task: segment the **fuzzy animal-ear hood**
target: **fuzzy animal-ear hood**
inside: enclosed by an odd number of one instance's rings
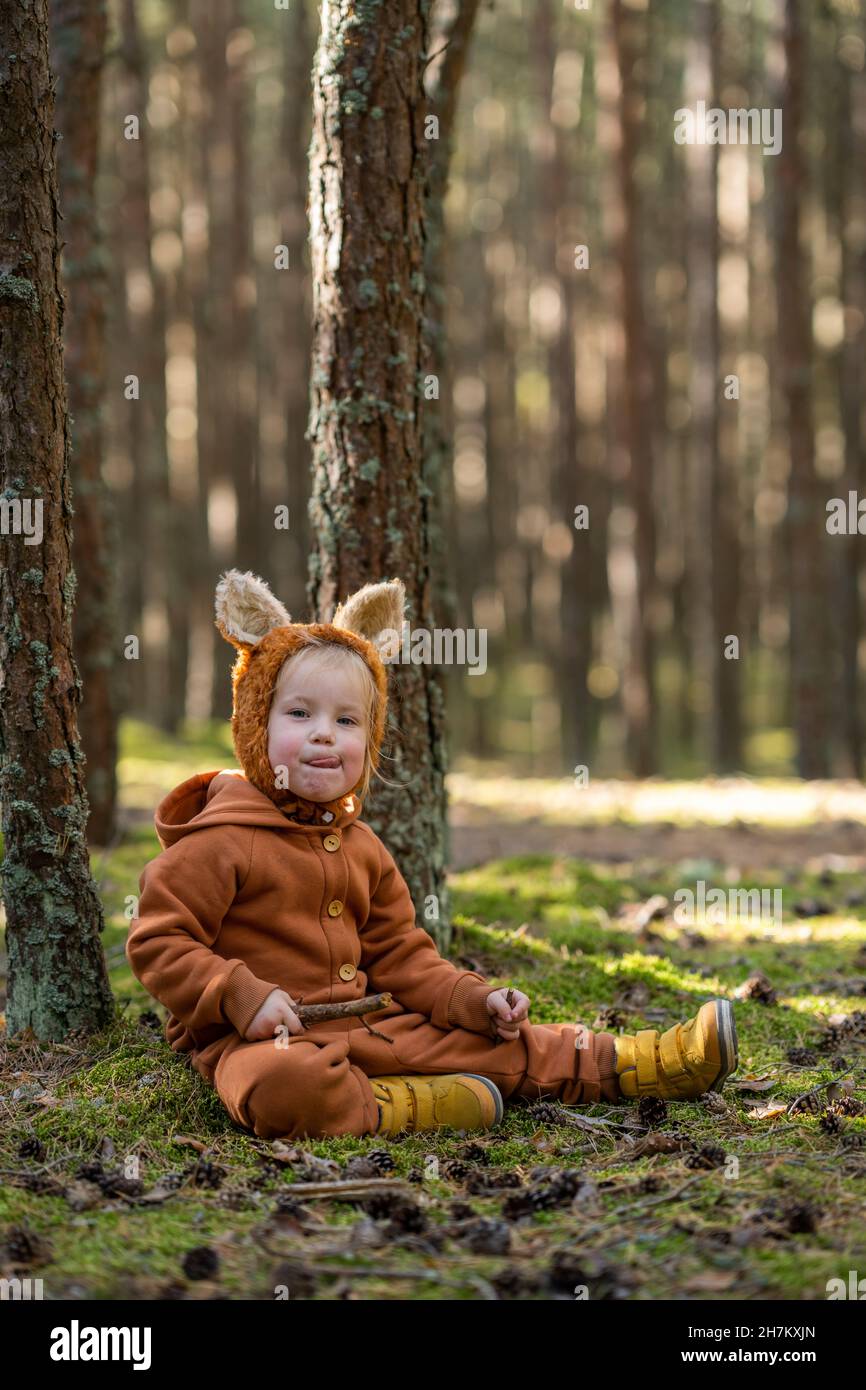
[[[274,688],[283,662],[307,645],[308,636],[347,647],[361,657],[372,673],[376,690],[373,731],[369,751],[373,768],[378,767],[388,704],[387,661],[399,644],[405,612],[405,588],[400,578],[366,585],[339,605],[330,623],[293,623],[288,612],[260,577],[231,569],[222,576],[216,588],[215,625],[238,652],[232,671],[233,706],[232,730],[235,753],[248,780],[280,807],[297,802],[295,792],[275,786],[275,774],[267,755],[269,714]]]

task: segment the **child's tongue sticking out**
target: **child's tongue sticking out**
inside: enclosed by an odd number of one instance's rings
[[[275,687],[268,720],[268,759],[279,783],[297,796],[316,802],[331,802],[353,791],[362,781],[368,742],[370,683],[359,660],[353,653],[333,648],[309,647],[285,660]]]

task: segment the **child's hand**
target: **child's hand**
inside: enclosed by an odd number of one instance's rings
[[[287,1028],[290,1033],[295,1034],[304,1031],[304,1027],[294,1010],[295,1002],[287,992],[276,988],[267,998],[248,1026],[243,1036],[245,1040],[252,1041],[270,1039],[281,1028]]]
[[[505,1040],[513,1040],[519,1038],[519,1031],[516,1025],[528,1017],[529,999],[525,994],[516,989],[501,988],[491,992],[485,1000],[486,1006],[495,1023],[497,1035]],[[509,1003],[508,994],[513,1002]]]

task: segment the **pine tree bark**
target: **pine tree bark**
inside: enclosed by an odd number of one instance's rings
[[[121,101],[126,108],[123,116],[138,116],[138,139],[126,139],[122,130],[115,135],[122,144],[120,166],[125,180],[123,236],[128,267],[145,290],[139,310],[131,314],[134,354],[124,362],[123,374],[134,373],[140,378],[140,399],[128,402],[130,416],[140,415],[137,425],[145,490],[143,511],[139,519],[141,554],[146,557],[147,579],[144,595],[145,617],[149,609],[158,619],[166,637],[163,644],[150,643],[144,631],[141,684],[147,718],[158,727],[176,734],[185,713],[186,664],[182,659],[188,640],[186,593],[182,577],[176,570],[183,552],[183,519],[172,505],[166,427],[167,404],[165,375],[167,306],[164,277],[152,258],[151,167],[152,149],[147,115],[148,91],[147,57],[141,38],[137,0],[122,0],[120,19]]]
[[[118,545],[111,496],[102,478],[103,439],[102,402],[105,390],[104,352],[106,305],[106,263],[95,203],[95,184],[99,155],[102,77],[107,23],[105,0],[51,0],[51,63],[57,78],[57,121],[63,141],[59,172],[64,241],[63,274],[68,309],[64,349],[71,424],[71,455],[77,504],[72,556],[77,583],[77,600],[74,618],[74,652],[85,692],[78,721],[86,760],[86,782],[90,813],[87,835],[92,844],[107,845],[115,835],[117,806],[118,700],[116,674],[120,648],[116,582]]]
[[[2,464],[4,566],[0,580],[0,750],[5,854],[0,875],[7,919],[8,985],[7,1029],[11,1036],[29,1027],[38,1040],[60,1040],[72,1029],[98,1029],[110,1022],[114,1007],[99,936],[104,924],[100,899],[90,873],[85,833],[88,809],[77,717],[82,687],[72,649],[72,610],[76,584],[70,561],[72,504],[69,471],[69,424],[62,352],[64,304],[60,281],[60,219],[53,124],[55,91],[49,67],[48,0],[10,0],[0,8],[0,460]],[[27,544],[25,501],[35,524]]]
[[[434,581],[433,608],[442,625],[450,628],[457,623],[458,606],[452,569],[447,562],[446,534],[452,534],[455,523],[455,500],[453,488],[451,377],[446,346],[445,308],[447,299],[448,253],[443,208],[448,186],[454,128],[460,89],[481,0],[454,0],[453,15],[442,35],[443,55],[428,89],[428,108],[438,122],[437,138],[431,142],[426,225],[427,330],[430,344],[430,370],[439,382],[439,399],[424,412],[423,451],[426,484],[430,492],[430,540]]]
[[[310,558],[308,602],[319,619],[328,620],[339,602],[364,583],[399,576],[406,584],[410,627],[432,630],[431,499],[424,478],[422,447],[423,380],[429,357],[425,334],[425,196],[428,167],[422,63],[427,50],[426,0],[366,0],[350,6],[325,0],[313,81],[314,118],[310,170],[310,240],[314,290],[310,432],[314,479],[309,513],[316,543]],[[442,674],[433,664],[394,663],[391,672],[393,699],[389,743],[382,770],[398,786],[375,785],[368,821],[387,843],[409,885],[419,919],[444,950],[448,945]]]
[[[586,578],[591,568],[592,530],[574,530],[575,506],[590,504],[590,529],[594,522],[587,470],[581,456],[575,382],[576,271],[573,264],[573,245],[582,238],[566,222],[570,211],[569,168],[564,129],[553,121],[554,73],[557,52],[555,8],[551,0],[537,0],[533,38],[540,103],[544,154],[540,162],[540,223],[542,230],[541,270],[559,287],[559,327],[549,349],[549,371],[556,409],[552,490],[554,509],[571,538],[570,552],[560,561],[560,638],[554,655],[561,719],[561,757],[564,768],[590,763],[591,731],[587,679],[591,655],[591,592]]]
[[[644,238],[635,166],[639,150],[644,83],[641,73],[642,37],[646,16],[627,7],[623,0],[612,0],[613,32],[620,77],[620,144],[618,165],[622,226],[618,249],[621,279],[625,341],[625,438],[629,461],[628,488],[635,521],[635,589],[624,697],[630,767],[637,776],[651,775],[656,769],[655,647],[653,627],[653,601],[655,593],[655,527],[653,489],[654,476],[652,412],[652,368],[647,329],[642,276]]]
[[[843,62],[837,48],[837,80],[833,113],[839,136],[836,148],[835,195],[830,209],[841,248],[841,293],[846,312],[846,334],[837,356],[840,418],[845,440],[845,467],[841,495],[846,497],[850,490],[861,496],[864,478],[864,450],[861,420],[861,401],[866,369],[866,265],[858,238],[856,208],[864,196],[863,170],[866,157],[866,92],[862,72],[855,72]],[[837,552],[835,576],[838,641],[842,666],[838,700],[834,715],[842,732],[842,747],[848,775],[860,779],[863,766],[863,729],[860,699],[859,649],[863,625],[859,592],[860,536],[856,534],[833,538]]]
[[[828,668],[826,603],[827,589],[823,550],[826,514],[814,465],[814,429],[812,399],[811,304],[806,250],[801,244],[801,213],[808,175],[800,137],[805,117],[808,25],[801,0],[785,0],[784,50],[785,77],[782,101],[784,132],[778,170],[780,182],[778,240],[778,328],[782,390],[787,409],[787,428],[790,463],[786,533],[790,613],[790,672],[799,775],[811,778],[829,776]]]

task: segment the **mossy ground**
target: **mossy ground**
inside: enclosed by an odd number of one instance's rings
[[[748,1099],[787,1102],[846,1068],[866,1100],[866,1044],[857,1038],[821,1047],[828,1018],[866,1008],[866,902],[861,873],[807,864],[750,881],[713,857],[713,827],[707,826],[705,864],[592,863],[567,857],[515,855],[453,876],[455,928],[451,959],[528,993],[534,1022],[595,1021],[602,1008],[618,1009],[614,1030],[669,1026],[713,995],[730,996],[754,971],[765,971],[776,991],[776,1002],[737,1001],[741,1079],[751,1074],[774,1082],[764,1093],[724,1089],[725,1109],[714,1113],[700,1102],[671,1104],[656,1130],[720,1149],[737,1163],[708,1169],[689,1166],[689,1149],[636,1158],[629,1152],[643,1136],[634,1105],[588,1107],[572,1113],[612,1122],[597,1132],[539,1120],[522,1104],[509,1106],[500,1128],[482,1135],[483,1160],[462,1135],[444,1132],[394,1140],[344,1138],[293,1146],[342,1165],[353,1156],[386,1149],[426,1216],[426,1232],[374,1219],[355,1203],[307,1200],[306,1217],[276,1212],[278,1194],[303,1190],[296,1164],[273,1162],[272,1146],[234,1128],[212,1089],[169,1049],[146,1014],[163,1012],[138,985],[124,960],[125,900],[137,892],[139,870],[159,849],[151,828],[135,823],[118,846],[92,856],[106,911],[105,945],[119,1009],[113,1027],[98,1036],[42,1048],[26,1038],[5,1041],[0,1058],[0,1239],[4,1269],[42,1278],[46,1297],[271,1299],[281,1283],[296,1297],[400,1299],[572,1297],[570,1282],[587,1284],[589,1297],[824,1300],[828,1278],[866,1271],[866,1117],[846,1116],[835,1134],[822,1127],[820,1111],[756,1118]],[[477,1254],[467,1240],[472,1213],[499,1221],[511,1188],[487,1195],[465,1189],[466,1171],[498,1169],[533,1183],[529,1171],[546,1165],[579,1170],[583,1185],[576,1201],[510,1221],[507,1253]],[[698,876],[715,885],[782,889],[785,909],[780,925],[735,920],[684,928],[667,915],[641,931],[620,910],[695,883]],[[132,726],[124,731],[124,802],[133,805],[145,786],[158,795],[192,771],[233,764],[221,735],[202,737],[194,752]],[[76,1171],[92,1160],[139,1175],[144,1194],[106,1197],[80,1185]],[[204,1279],[184,1258],[202,1246],[219,1261]],[[817,1047],[814,1065],[795,1065],[786,1056],[792,1047]],[[170,1172],[179,1184],[162,1201],[144,1201]],[[462,1178],[447,1176],[447,1160],[469,1154]],[[33,1253],[22,1259],[22,1232]]]

